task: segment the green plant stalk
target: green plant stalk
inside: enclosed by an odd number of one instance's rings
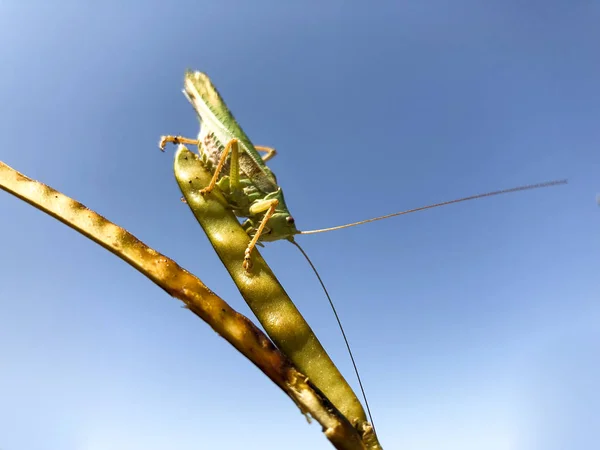
[[[323,432],[337,450],[362,450],[366,448],[357,431],[323,395],[306,376],[298,371],[290,362],[250,320],[236,311],[204,285],[197,277],[183,269],[174,261],[149,247],[130,233],[76,201],[44,184],[31,179],[16,171],[0,161],[0,188],[62,222],[108,250],[136,269],[169,294],[185,303],[186,307],[206,322],[219,334],[251,361],[291,398],[304,414],[309,414],[322,425]]]
[[[300,369],[359,430],[375,438],[360,402],[351,388],[330,358],[267,264],[257,251],[253,256],[253,263],[251,275],[245,271],[242,264],[245,250],[250,239],[227,204],[225,199],[217,189],[205,197],[199,193],[211,180],[212,175],[203,165],[199,157],[181,144],[175,155],[174,170],[177,181],[187,202],[243,297],[275,344]]]

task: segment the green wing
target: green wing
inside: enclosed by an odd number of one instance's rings
[[[230,139],[237,138],[240,142],[240,153],[239,158],[240,168],[262,192],[268,193],[276,191],[278,186],[274,177],[271,172],[266,166],[250,140],[241,128],[227,107],[219,93],[206,74],[199,72],[187,71],[185,75],[184,92],[199,116],[203,127],[208,127],[224,146]]]

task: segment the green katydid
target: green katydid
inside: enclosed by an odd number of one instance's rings
[[[203,73],[187,71],[184,80],[184,93],[198,114],[201,128],[197,139],[169,135],[162,137],[159,145],[162,151],[168,143],[197,145],[202,160],[214,176],[209,185],[200,192],[204,195],[208,194],[217,187],[222,192],[230,207],[237,216],[247,218],[243,225],[251,240],[245,251],[243,266],[247,272],[251,273],[252,249],[262,241],[272,241],[285,239],[297,246],[309,263],[317,276],[331,305],[341,330],[353,363],[364,397],[364,392],[350,348],[333,303],[317,271],[305,252],[294,240],[294,235],[318,233],[340,229],[449,204],[507,193],[567,183],[562,180],[512,188],[462,198],[329,228],[307,231],[299,231],[296,227],[295,222],[286,205],[281,187],[277,183],[275,176],[265,163],[276,154],[276,149],[254,145],[241,128],[207,75]],[[261,158],[259,151],[266,152]],[[368,402],[366,406],[370,416]]]
[[[218,185],[236,215],[247,218],[243,225],[252,239],[245,252],[244,265],[249,272],[251,265],[251,252],[259,241],[272,241],[285,239],[295,244],[294,236],[298,234],[310,234],[336,230],[422,210],[484,197],[566,183],[566,179],[490,192],[439,203],[334,227],[316,230],[300,231],[296,228],[295,222],[286,205],[281,187],[277,183],[276,177],[265,163],[277,154],[273,148],[254,145],[241,128],[207,75],[201,72],[188,71],[185,75],[184,93],[196,111],[200,121],[201,129],[197,139],[168,135],[161,138],[159,145],[162,151],[168,142],[197,145],[202,160],[206,163],[213,174],[213,178],[209,186],[202,190],[203,195],[210,193]],[[262,158],[258,151],[267,152]]]

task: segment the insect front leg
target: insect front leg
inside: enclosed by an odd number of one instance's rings
[[[273,199],[269,200],[263,200],[255,202],[249,209],[251,215],[255,215],[267,211],[261,221],[255,234],[245,251],[243,266],[246,271],[249,272],[252,266],[251,259],[251,252],[255,247],[267,223],[274,213],[279,203],[278,199]]]
[[[162,136],[159,142],[159,148],[164,151],[167,143],[173,143],[177,145],[180,144],[187,144],[192,145],[199,146],[200,143],[198,139],[192,139],[181,136],[165,135],[167,136]]]

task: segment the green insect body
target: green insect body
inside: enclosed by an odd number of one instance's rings
[[[286,205],[281,187],[277,184],[276,177],[267,166],[253,144],[236,121],[208,76],[200,72],[187,72],[185,76],[184,93],[197,112],[200,122],[200,132],[198,136],[198,147],[201,158],[213,174],[229,143],[233,142],[232,148],[237,143],[238,150],[229,150],[220,172],[217,185],[227,200],[231,208],[237,216],[247,218],[243,225],[250,236],[254,236],[258,231],[260,223],[268,213],[267,205],[275,204],[274,210],[267,219],[264,228],[258,237],[258,241],[273,241],[283,239],[291,240],[299,232]]]
[[[192,144],[197,145],[201,159],[213,175],[213,183],[203,190],[205,195],[217,186],[224,195],[230,207],[237,216],[247,218],[243,225],[247,233],[253,238],[246,252],[245,263],[249,264],[251,249],[261,241],[273,241],[286,239],[297,245],[293,238],[298,234],[313,234],[346,228],[410,213],[480,198],[562,184],[567,184],[566,179],[505,189],[443,202],[338,226],[310,231],[299,231],[286,205],[281,187],[277,183],[276,177],[264,162],[275,154],[275,150],[254,145],[237,122],[207,75],[201,72],[188,71],[185,75],[183,92],[195,109],[200,121],[200,132],[197,139],[189,139],[178,136],[163,136],[159,145],[163,151],[167,142]],[[262,158],[257,149],[269,152],[266,157]]]

